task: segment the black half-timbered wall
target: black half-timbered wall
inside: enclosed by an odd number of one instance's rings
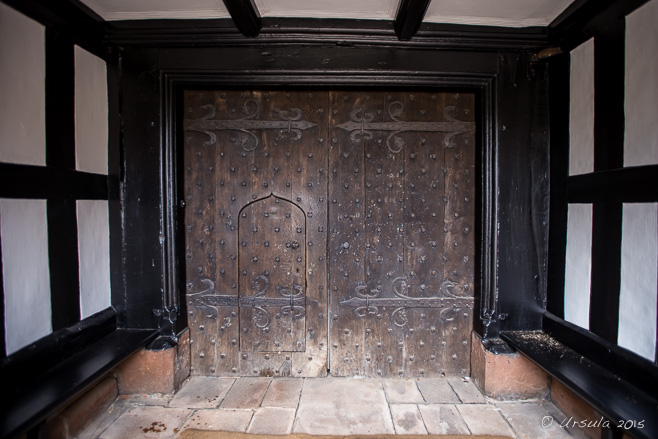
[[[587,12],[576,13],[551,25],[551,42],[562,49],[562,53],[548,60],[549,77],[550,127],[550,174],[551,180],[547,312],[543,322],[551,328],[560,327],[558,338],[568,344],[580,339],[571,330],[575,327],[565,323],[565,300],[564,296],[567,237],[567,213],[569,204],[584,203],[593,205],[591,278],[589,331],[576,330],[584,334],[590,333],[612,344],[617,345],[619,320],[622,238],[622,208],[624,203],[646,203],[658,201],[658,165],[624,166],[625,100],[625,54],[626,16],[642,5],[647,1],[628,1],[589,7]],[[569,154],[570,52],[590,38],[594,40],[594,172],[569,176]],[[592,343],[593,337],[584,338],[585,343]]]

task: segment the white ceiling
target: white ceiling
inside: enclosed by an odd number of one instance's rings
[[[573,0],[432,0],[423,22],[518,27],[547,25],[563,11]],[[81,0],[106,20],[173,19],[205,19],[230,17],[222,0]],[[346,18],[392,20],[396,14],[399,0],[254,0],[262,17]]]

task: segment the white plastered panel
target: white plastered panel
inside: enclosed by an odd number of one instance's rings
[[[658,203],[644,203],[642,204],[625,204],[623,210],[622,245],[621,281],[618,344],[654,362],[655,357],[658,285]]]
[[[589,328],[591,269],[592,225],[592,206],[587,204],[570,204],[568,211],[565,287],[565,320],[587,329]]]
[[[590,39],[575,49],[571,53],[570,94],[570,151],[569,174],[573,175],[593,172],[594,168],[594,40]]]
[[[108,174],[108,101],[106,64],[103,60],[75,45],[75,105],[76,151],[76,168],[81,171],[102,174]]]
[[[2,259],[5,317],[6,349],[8,356],[51,332],[52,333],[47,221],[46,200],[0,199],[0,231],[2,243]]]
[[[45,27],[26,17],[5,4],[0,4],[0,162],[35,165],[45,165]]]
[[[624,166],[632,166],[658,164],[658,9],[658,0],[652,0],[628,16],[626,26],[625,101],[625,123]]]
[[[109,234],[109,223],[108,202],[104,200],[78,200],[77,204],[80,288],[80,304],[81,318],[83,319],[110,306],[111,302],[110,281]]]

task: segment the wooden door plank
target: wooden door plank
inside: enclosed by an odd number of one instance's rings
[[[446,175],[445,185],[447,202],[445,206],[445,252],[444,279],[450,283],[448,289],[450,294],[462,297],[473,297],[474,255],[474,233],[473,229],[475,210],[475,140],[474,133],[455,136],[451,139],[445,151]],[[443,317],[447,324],[443,326],[442,335],[448,346],[442,357],[447,375],[468,374],[470,370],[470,332],[472,328],[473,310],[472,306],[445,312]],[[447,98],[445,106],[454,110],[449,110],[451,116],[464,121],[474,121],[474,95],[455,94]]]
[[[364,226],[363,140],[358,138],[350,139],[350,133],[338,127],[354,110],[365,106],[363,95],[350,94],[346,92],[330,92],[331,107],[330,120],[331,128],[329,198],[329,223],[330,231],[328,251],[331,258],[329,262],[330,300],[330,339],[331,347],[330,364],[331,374],[337,376],[358,376],[364,374],[364,332],[363,321],[354,317],[354,309],[340,304],[354,296],[357,288],[365,286],[365,278],[363,258],[365,241],[363,232]]]
[[[222,169],[224,177],[219,183],[218,189],[221,193],[218,197],[223,205],[220,216],[223,238],[220,242],[220,251],[223,257],[224,271],[219,270],[223,290],[218,290],[218,294],[238,297],[239,273],[238,257],[240,244],[238,238],[239,216],[241,208],[251,199],[251,175],[250,168],[252,156],[251,150],[256,147],[257,139],[245,133],[228,130],[215,132],[218,146],[221,146],[218,157],[218,167]],[[239,306],[221,306],[219,310],[224,310],[224,320],[220,328],[218,340],[220,350],[218,368],[223,376],[241,374],[240,340],[242,325]],[[215,95],[216,119],[235,120],[246,118],[257,112],[257,96],[239,91],[217,91]]]
[[[217,218],[215,186],[216,173],[213,149],[202,144],[207,140],[202,133],[190,132],[184,134],[184,172],[186,184],[184,191],[184,197],[186,205],[185,214],[186,288],[188,294],[204,294],[209,290],[214,290],[214,280],[217,276],[217,254],[215,248],[216,226]],[[191,337],[192,373],[202,375],[212,375],[217,372],[217,346],[215,336],[219,329],[217,308],[191,302],[188,307]],[[213,103],[207,94],[188,91],[185,95],[186,118],[196,119],[205,116],[202,106]]]
[[[302,133],[304,147],[296,147],[293,151],[291,171],[297,175],[297,184],[292,186],[292,199],[301,206],[306,215],[306,241],[305,245],[306,261],[306,332],[307,340],[305,352],[296,352],[292,354],[294,376],[307,377],[326,376],[328,367],[327,328],[327,260],[326,256],[327,242],[327,147],[329,103],[328,91],[311,90],[300,92],[295,106],[301,110],[301,118],[316,125]]]
[[[405,176],[404,163],[404,155],[394,148],[391,150],[387,141],[390,132],[373,132],[373,139],[365,139],[366,215],[365,233],[366,237],[366,283],[368,287],[367,294],[379,298],[392,297],[394,288],[399,287],[399,279],[404,278],[404,259],[401,251],[404,245],[404,180]],[[375,315],[368,315],[364,317],[367,374],[371,376],[395,376],[404,375],[404,334],[397,330],[394,320],[395,307],[387,306],[377,306],[371,309]],[[372,99],[366,101],[368,105],[364,112],[378,122],[391,120],[388,111],[389,105],[393,103],[396,97],[394,93],[379,92],[372,94]]]
[[[254,190],[257,198],[263,197],[271,194],[283,200],[292,201],[292,188],[294,183],[291,166],[292,152],[298,145],[284,127],[258,130],[262,143],[258,150],[254,152],[252,166]],[[271,348],[270,352],[242,352],[240,369],[243,375],[280,376],[289,376],[293,374],[292,357],[292,352],[286,352]],[[261,98],[258,120],[284,123],[287,116],[296,105],[296,94],[284,91],[265,90],[256,92]],[[291,235],[292,229],[289,223],[290,219],[285,218],[285,213],[293,213],[291,209],[287,209],[278,226],[281,230],[277,232],[272,228],[267,232],[271,235],[278,234],[283,237]],[[279,257],[279,262],[272,260],[280,272],[284,268],[281,264],[286,263],[284,253],[286,249],[285,245],[288,240],[283,240],[278,247],[270,247],[273,253],[272,258]],[[296,338],[292,336],[292,326],[290,326],[291,334],[290,342],[296,344]],[[270,296],[278,295],[277,291],[271,291]]]
[[[407,166],[407,191],[405,201],[405,217],[408,222],[406,230],[405,267],[410,283],[409,295],[416,298],[434,298],[442,296],[440,289],[443,279],[444,234],[442,227],[444,212],[443,155],[445,148],[441,134],[437,132],[416,132],[405,135]],[[440,357],[441,350],[447,347],[439,335],[439,330],[443,323],[440,317],[440,310],[432,308],[416,308],[408,311],[407,370],[408,376],[425,377],[440,376],[444,370]],[[403,100],[406,120],[431,123],[442,122],[443,99],[446,94],[428,93],[407,93]]]

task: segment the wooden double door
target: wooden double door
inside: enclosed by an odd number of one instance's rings
[[[186,278],[193,374],[232,376],[385,376],[424,377],[469,373],[473,307],[475,183],[475,133],[474,96],[467,94],[417,92],[234,90],[185,91],[183,124]]]

